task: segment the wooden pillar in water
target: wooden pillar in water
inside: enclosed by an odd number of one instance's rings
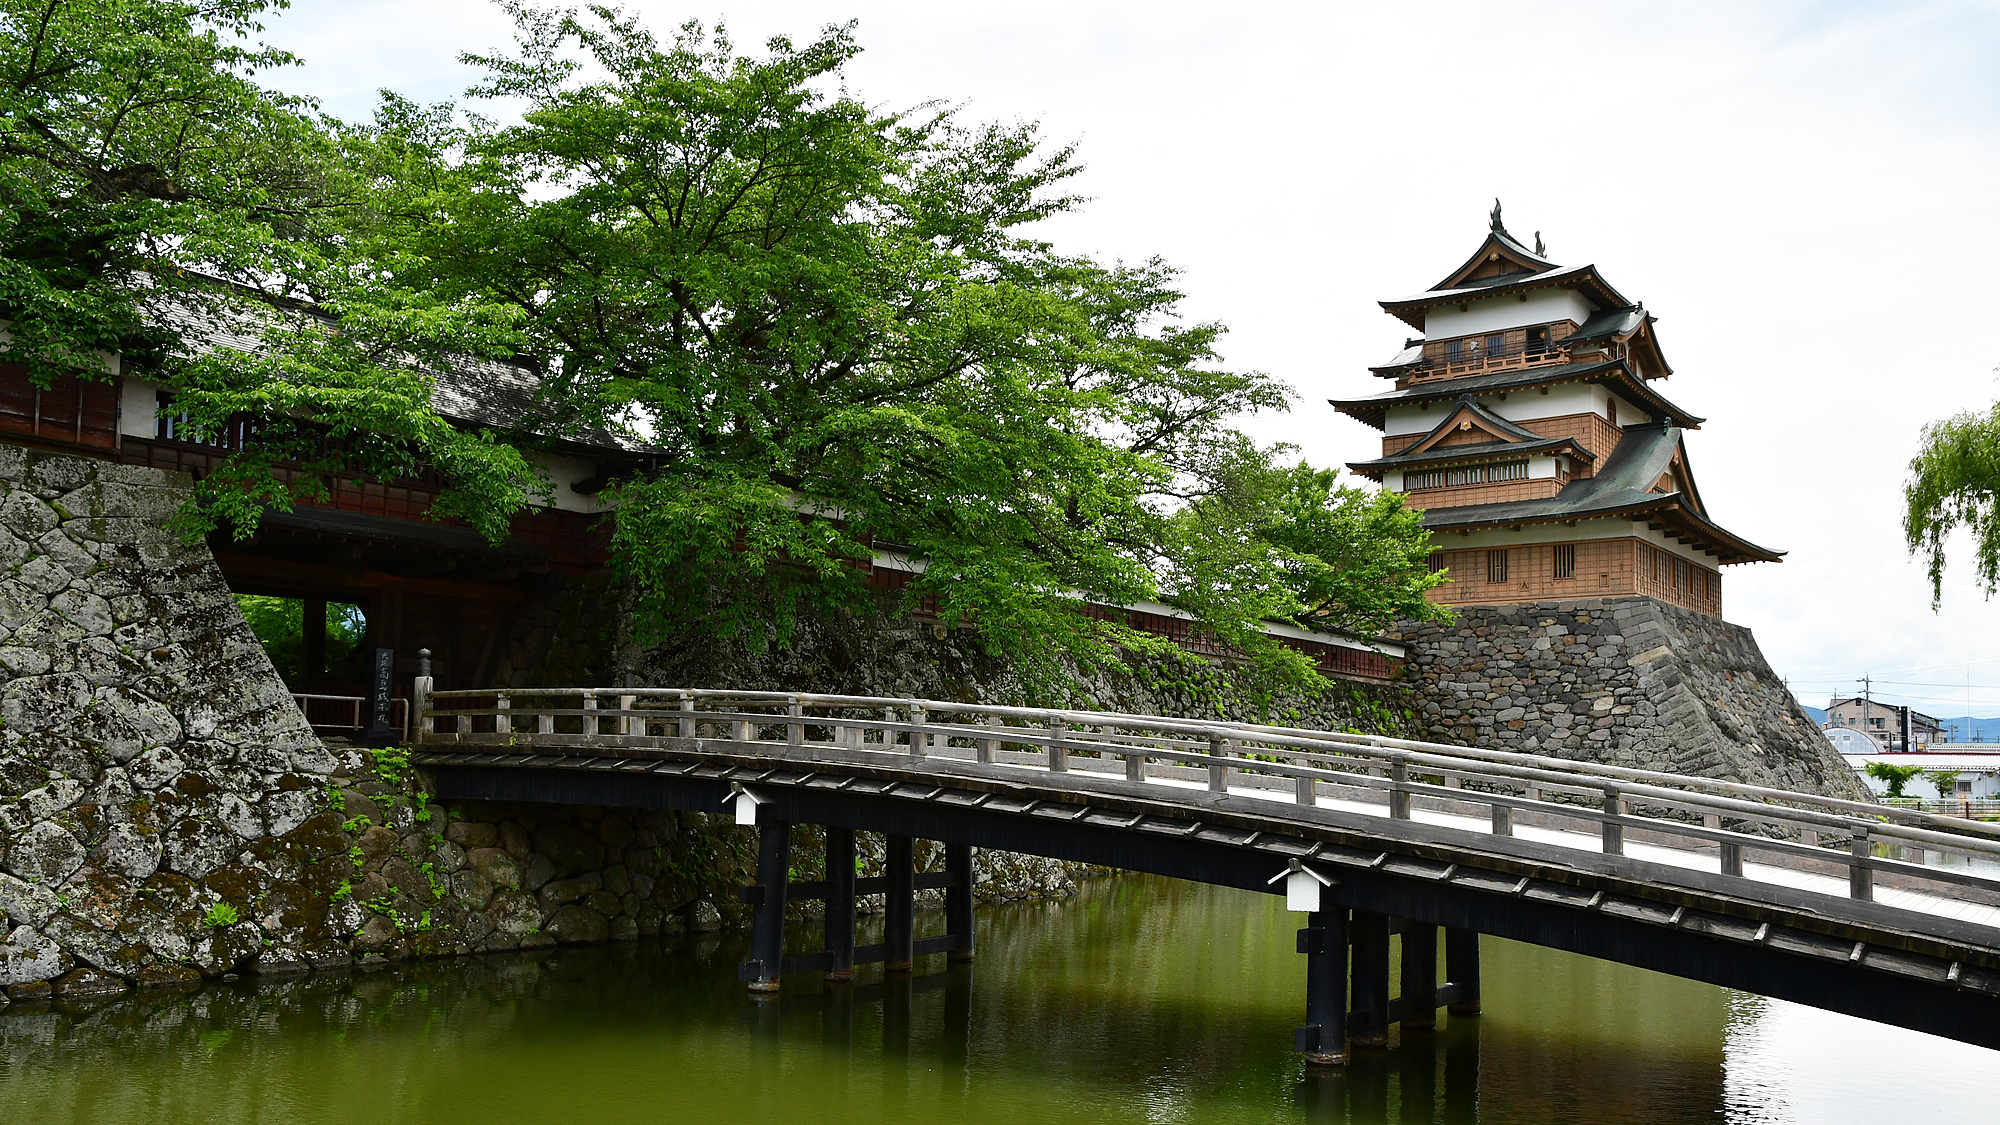
[[[1352,921],[1352,1011],[1349,1030],[1350,1041],[1355,1047],[1380,1049],[1387,1047],[1390,1013],[1389,916],[1375,911],[1355,909]]]
[[[913,971],[914,913],[914,841],[911,836],[887,835],[885,915],[886,970],[891,973]]]
[[[784,926],[788,889],[791,831],[791,823],[783,821],[774,821],[760,825],[757,877],[758,881],[751,942],[751,958],[743,968],[752,991],[777,991],[782,971],[784,938]]]
[[[947,930],[953,940],[947,959],[953,962],[972,961],[975,951],[973,900],[974,883],[971,846],[966,844],[947,843],[946,847],[946,870],[950,881],[946,889]]]
[[[824,917],[824,948],[832,953],[832,962],[826,972],[827,981],[850,981],[854,978],[855,880],[855,836],[852,828],[828,826],[825,830],[825,865],[827,889]]]
[[[1309,912],[1307,927],[1298,931],[1298,950],[1307,956],[1307,1000],[1306,1023],[1295,1032],[1295,1048],[1305,1055],[1309,1066],[1341,1066],[1347,1062],[1349,1033],[1347,1015],[1348,913],[1344,908]]]
[[[1437,926],[1406,919],[1401,932],[1401,995],[1403,999],[1403,1014],[1401,1022],[1406,1032],[1415,1030],[1428,1031],[1436,1028]]]
[[[1480,985],[1479,935],[1476,931],[1447,928],[1445,934],[1446,976],[1449,984],[1457,986],[1459,997],[1448,1006],[1449,1013],[1463,1015],[1478,1014],[1481,1010]]]

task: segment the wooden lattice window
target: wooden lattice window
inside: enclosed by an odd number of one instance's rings
[[[1575,570],[1575,544],[1558,544],[1552,548],[1553,577],[1558,580],[1574,578]]]
[[[1488,583],[1498,584],[1507,582],[1509,577],[1509,549],[1496,549],[1487,551]]]

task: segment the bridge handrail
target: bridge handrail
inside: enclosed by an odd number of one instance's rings
[[[1093,712],[923,699],[721,689],[639,688],[565,688],[557,689],[503,689],[508,694],[538,695],[561,694],[737,700],[783,704],[795,699],[804,706],[923,708],[928,711],[968,713],[1039,720],[1060,716],[1066,721],[1098,725],[1110,719],[1139,729],[1196,733],[1206,737],[1215,731],[1238,731],[1361,749],[1396,749],[1671,786],[1732,796],[1808,805],[1897,824],[1928,828],[1955,835],[1982,836],[2000,840],[2000,825],[1842,798],[1725,780],[1539,755],[1348,732],[1325,732],[1224,720],[1188,720],[1115,712]],[[429,692],[430,699],[486,699],[502,689]]]
[[[735,740],[762,741],[761,727],[788,727],[786,745],[956,759],[951,739],[972,741],[979,762],[991,761],[1002,744],[1046,749],[1050,770],[1067,770],[1070,755],[1125,759],[1128,779],[1144,780],[1147,760],[1208,771],[1211,789],[1226,789],[1230,772],[1290,778],[1305,805],[1321,782],[1386,791],[1392,816],[1407,819],[1412,795],[1491,805],[1498,833],[1506,810],[1527,810],[1601,825],[1607,851],[1622,851],[1624,827],[1642,827],[1722,847],[1726,874],[1733,846],[1739,875],[1743,848],[1847,864],[1854,897],[1871,898],[1873,872],[1888,869],[1939,881],[2000,889],[1999,879],[1876,857],[1871,842],[1899,842],[1986,860],[2000,859],[2000,830],[1974,822],[1792,791],[1640,769],[1378,736],[1221,721],[888,697],[708,689],[610,687],[500,689],[423,692],[419,739],[458,743],[474,718],[490,717],[510,743],[535,734],[559,745],[602,740],[602,720],[616,721],[614,740],[637,745],[654,741],[648,726],[665,725],[687,736],[700,724],[727,724]],[[1741,831],[1746,826],[1847,834],[1852,856]],[[1522,787],[1526,795],[1429,783],[1409,775],[1413,766],[1441,780]],[[1674,816],[1638,816],[1628,805],[1702,817],[1700,827]],[[1548,793],[1603,801],[1600,808],[1539,799]],[[556,734],[558,718],[583,721],[582,734]],[[804,738],[807,727],[843,732],[833,742]],[[983,725],[935,721],[934,716],[977,716]],[[808,709],[878,712],[865,717],[808,713]],[[434,731],[439,718],[457,719],[459,734]],[[518,731],[513,722],[533,718],[540,730]],[[566,697],[577,698],[581,707],[543,706]],[[739,709],[701,710],[702,703]],[[1725,816],[1740,829],[1723,830]]]

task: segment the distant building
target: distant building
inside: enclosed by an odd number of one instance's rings
[[[1935,718],[1904,706],[1890,705],[1858,697],[1833,699],[1828,703],[1825,730],[1850,729],[1866,734],[1882,750],[1904,750],[1944,743],[1946,739],[1941,723]]]
[[[1392,391],[1332,402],[1339,411],[1383,432],[1382,456],[1348,466],[1421,510],[1438,547],[1431,564],[1450,579],[1430,592],[1432,600],[1456,605],[1507,604],[1552,599],[1646,596],[1706,614],[1721,616],[1721,566],[1781,558],[1712,522],[1695,482],[1683,437],[1703,421],[1664,397],[1656,386],[1671,374],[1648,311],[1610,286],[1592,265],[1561,267],[1506,233],[1496,204],[1487,238],[1470,258],[1431,289],[1381,306],[1420,333],[1372,374],[1393,383]]]
[[[1976,799],[2000,796],[2000,751],[1971,749],[1970,744],[1950,744],[1942,749],[1924,753],[1843,754],[1844,760],[1861,775],[1861,780],[1879,797],[1887,792],[1886,782],[1866,775],[1867,764],[1877,761],[1900,765],[1918,765],[1925,771],[1904,785],[1904,796],[1924,799]],[[1954,774],[1941,794],[1934,773]]]

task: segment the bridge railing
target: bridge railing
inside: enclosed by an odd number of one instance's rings
[[[1607,854],[1623,854],[1626,832],[1638,830],[1685,849],[1716,851],[1724,875],[1742,876],[1746,855],[1846,870],[1850,897],[1872,900],[1877,873],[1888,873],[1948,896],[1967,886],[2000,892],[2000,826],[1850,800],[1694,776],[1372,735],[1111,713],[862,696],[670,688],[565,688],[430,692],[421,684],[419,744],[533,752],[544,747],[643,757],[648,750],[687,750],[694,739],[726,742],[730,753],[761,752],[798,760],[891,760],[899,769],[950,769],[959,762],[1072,774],[1081,782],[1288,791],[1297,805],[1313,805],[1324,795],[1386,804],[1391,818],[1411,819],[1415,798],[1443,807],[1486,806],[1493,834],[1512,835],[1516,823],[1591,825]],[[1914,861],[1877,854],[1885,844],[1917,857]]]

